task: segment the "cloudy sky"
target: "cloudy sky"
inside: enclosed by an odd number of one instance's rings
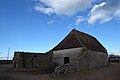
[[[120,4],[120,0],[0,0],[0,57],[6,57],[8,52],[7,52],[9,47],[10,49],[10,57],[12,57],[14,51],[26,51],[41,52],[45,52],[50,50],[51,49],[61,41],[72,29],[76,29],[83,32],[87,33],[97,38],[105,47],[108,51],[109,52],[114,52],[119,53],[120,51]]]

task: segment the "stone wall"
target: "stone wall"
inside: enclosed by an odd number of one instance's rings
[[[109,62],[107,53],[99,52],[88,50],[85,48],[83,48],[82,53],[81,55],[76,58],[73,62],[75,62],[72,64],[78,64],[76,65],[80,66],[81,69],[92,69],[104,66],[108,65]]]
[[[21,52],[14,52],[13,62],[14,64],[14,68],[22,68],[23,66],[23,53]],[[21,53],[22,53],[22,54],[21,55]]]
[[[88,55],[88,61],[89,69],[97,68],[100,67],[105,66],[109,64],[108,56],[107,53],[99,52],[97,52],[89,50],[87,51]]]
[[[14,63],[14,67],[19,69],[22,68],[32,70],[39,70],[52,67],[53,66],[52,63],[52,53],[51,52],[45,53],[36,53],[22,52],[15,52],[14,61],[13,59]]]
[[[61,59],[61,56],[64,56],[62,57],[67,56],[62,54],[65,54],[60,52],[65,52],[69,57],[73,57],[69,59],[73,60],[69,63],[71,64],[62,64],[55,68],[53,75],[56,76],[56,75],[60,75],[66,73],[64,74],[69,73],[71,73],[79,71],[84,70],[92,69],[101,67],[109,65],[108,64],[108,57],[107,53],[99,52],[92,51],[87,49],[88,48],[76,48],[78,49],[74,49],[71,51],[67,50],[61,51],[53,52],[53,57],[56,56],[55,57],[57,56],[57,60],[53,60],[59,63],[59,57],[60,55],[60,63],[63,63]],[[58,55],[54,55],[56,54],[60,54]],[[72,54],[72,56],[69,56],[70,55]]]
[[[58,74],[59,72],[62,73],[67,73],[79,71],[83,70],[92,69],[105,66],[108,65],[108,57],[107,53],[91,51],[84,47],[79,48],[66,49],[62,50],[52,51],[45,53],[36,53],[20,52],[15,52],[14,61],[13,59],[14,65],[14,67],[18,69],[25,68],[23,69],[36,70],[47,69],[52,68],[56,66],[56,64],[59,66],[54,69],[54,74]],[[64,64],[64,57],[69,57],[69,64]]]

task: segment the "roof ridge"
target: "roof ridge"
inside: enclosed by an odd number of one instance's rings
[[[89,36],[95,38],[95,37],[90,35],[90,34],[84,32],[74,29],[72,30],[78,33],[81,33]]]
[[[86,46],[82,43],[84,42],[80,42],[80,41],[76,32],[77,30],[74,32],[76,38],[80,44],[81,43],[85,48]]]

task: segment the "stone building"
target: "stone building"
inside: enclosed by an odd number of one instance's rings
[[[57,45],[57,46],[52,49],[53,53],[53,62],[57,64],[58,65],[60,66],[56,67],[54,72],[55,74],[66,73],[73,72],[86,69],[92,69],[100,67],[107,66],[108,64],[108,56],[107,51],[97,39],[92,36],[82,32],[78,31],[74,29]]]
[[[22,65],[22,67],[34,69],[35,68],[41,69],[42,68],[46,68],[50,67],[47,65],[56,64],[58,67],[55,68],[55,73],[61,71],[59,70],[63,71],[63,68],[65,72],[70,71],[72,71],[72,69],[76,70],[91,69],[100,67],[108,65],[108,58],[107,51],[97,39],[90,35],[73,29],[59,44],[47,53],[41,54],[31,54],[27,53],[27,54],[23,52],[24,53],[15,52],[14,62],[15,64],[16,66],[14,67],[19,67],[16,64],[20,63],[20,68]],[[18,59],[17,58],[18,56],[16,55],[20,55]]]

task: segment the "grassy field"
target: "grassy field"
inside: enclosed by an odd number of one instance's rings
[[[51,78],[50,76],[51,75],[47,73],[35,72],[23,72],[13,71],[12,69],[12,65],[8,64],[10,65],[0,65],[0,80],[120,80],[120,63],[111,63],[109,66],[105,67],[92,70],[79,72],[72,74],[67,75],[62,77],[55,78]]]

